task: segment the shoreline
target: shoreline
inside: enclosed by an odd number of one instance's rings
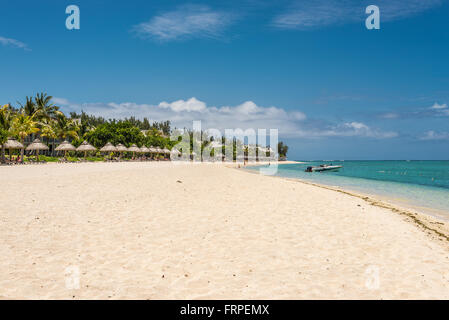
[[[272,161],[271,162],[267,161],[259,162],[250,162],[246,163],[246,164],[244,167],[252,166],[250,167],[259,166],[267,165],[271,163],[276,163],[277,165],[294,164],[301,164],[305,162],[296,161],[290,160],[292,161],[280,161],[276,162]],[[235,164],[239,164],[238,162]],[[231,164],[233,163],[228,163]],[[224,164],[226,164],[225,162]]]
[[[299,178],[295,178],[272,175],[266,177],[272,177],[305,184],[341,193],[364,200],[367,204],[381,208],[388,209],[406,218],[406,220],[421,228],[424,231],[429,231],[439,238],[449,242],[449,220],[442,217],[437,216],[421,211],[416,207],[412,206],[408,208],[394,202],[395,201],[390,202],[388,198],[384,198],[376,194],[364,193],[341,187],[331,186],[303,180]],[[259,172],[252,170],[245,170],[245,168],[234,168],[253,174],[260,175]]]

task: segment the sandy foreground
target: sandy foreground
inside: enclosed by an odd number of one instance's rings
[[[170,163],[94,163],[90,164],[58,164],[0,167],[0,298],[5,299],[327,299],[449,299],[449,241],[431,232],[402,215],[387,208],[382,208],[350,195],[290,180],[253,174],[220,164],[174,165]]]

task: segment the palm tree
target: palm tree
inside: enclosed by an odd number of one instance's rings
[[[2,154],[1,155],[2,157],[1,162],[3,162],[4,158],[4,154],[5,150],[3,144],[7,141],[8,137],[8,131],[7,131],[2,128],[0,128],[0,143],[2,150],[1,149]]]
[[[41,120],[45,118],[50,119],[54,119],[59,109],[60,108],[56,106],[52,103],[51,102],[52,96],[49,96],[45,93],[39,93],[41,94],[36,94],[35,101],[36,108],[36,112],[38,120]]]
[[[40,130],[41,136],[47,138],[49,144],[51,139],[52,141],[52,156],[54,156],[54,150],[55,140],[57,136],[54,129],[55,125],[55,120],[49,119],[43,119],[40,123]]]
[[[26,116],[33,117],[37,122],[37,126],[40,130],[45,125],[41,124],[46,121],[54,118],[56,112],[59,108],[51,103],[52,96],[49,96],[45,93],[38,93],[35,98],[27,96],[25,104],[20,104],[21,108]]]
[[[10,131],[12,125],[13,111],[11,108],[12,107],[8,104],[4,105],[5,106],[0,107],[0,127],[4,129],[5,130]]]
[[[95,126],[93,126],[89,123],[89,119],[86,113],[84,112],[82,112],[81,116],[79,119],[79,126],[78,124],[79,130],[79,135],[81,138],[85,138],[88,132],[95,130]],[[75,120],[73,117],[71,118]]]
[[[75,139],[78,139],[78,133],[79,129],[75,121],[66,117],[62,112],[58,111],[55,114],[55,120],[53,123],[53,129],[56,136],[57,137],[61,139],[65,140],[69,137],[71,137]]]
[[[22,108],[24,111],[25,115],[29,116],[33,116],[36,112],[37,111],[37,107],[32,97],[28,97],[27,95],[25,104],[23,105],[19,103]]]
[[[25,114],[24,110],[23,110],[15,116],[12,122],[12,131],[15,135],[19,137],[20,142],[24,142],[25,138],[29,135],[39,132],[38,123],[34,120],[34,116],[29,116]],[[24,149],[21,149],[21,161],[23,161]]]
[[[9,136],[11,133],[12,125],[13,113],[11,109],[9,104],[7,104],[1,107],[0,108],[0,145],[2,146],[1,151],[1,162],[4,163],[5,161],[5,149],[3,145],[7,140]]]
[[[278,143],[278,153],[280,158],[285,159],[287,155],[288,151],[288,146],[286,145],[281,141],[279,142]]]
[[[18,102],[21,107],[21,108],[26,116],[33,117],[38,120],[37,114],[39,110],[38,109],[33,97],[30,97],[26,96],[26,100],[25,104],[22,105],[20,102]],[[38,123],[37,127],[40,128],[40,124]],[[31,139],[32,141],[34,138],[34,136],[32,136]]]

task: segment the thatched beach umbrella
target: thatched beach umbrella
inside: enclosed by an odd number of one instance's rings
[[[116,148],[119,153],[119,159],[121,159],[122,152],[125,152],[129,150],[122,144],[118,144],[116,147]]]
[[[28,151],[35,151],[36,153],[36,161],[39,161],[39,151],[42,150],[49,150],[49,147],[41,142],[37,137],[26,149]]]
[[[24,148],[23,144],[19,142],[14,138],[8,138],[6,142],[4,143],[2,147],[9,150],[10,161],[12,159],[12,155],[11,150],[18,149],[24,149]]]
[[[105,146],[100,149],[101,152],[116,152],[117,150],[117,148],[109,142],[105,145]]]
[[[150,152],[150,149],[145,146],[142,146],[140,149],[140,151],[143,155]]]
[[[145,146],[142,146],[140,149],[141,152],[144,153],[149,153],[150,151],[150,149]]]
[[[9,137],[3,146],[6,149],[20,149],[24,148],[23,144],[17,141],[17,139]]]
[[[116,147],[109,142],[105,145],[105,146],[100,149],[100,152],[108,153],[109,152],[116,152],[118,151]],[[112,156],[111,157],[112,159]]]
[[[76,149],[75,147],[66,140],[60,144],[56,149],[55,147],[55,151],[64,151],[64,158],[66,158],[67,151],[75,151]]]
[[[129,153],[130,152],[133,152],[133,158],[135,157],[135,153],[138,152],[140,152],[140,149],[135,145],[137,144],[132,144],[134,145],[130,145],[132,146],[128,148]]]
[[[156,149],[156,155],[158,156],[163,153],[163,149],[162,149],[159,147],[154,148]]]
[[[157,149],[155,147],[151,146],[150,145],[149,150],[150,154],[156,154],[157,153]]]
[[[155,147],[151,146],[150,148],[149,146],[150,153],[156,153],[157,151],[157,149]]]
[[[87,141],[84,141],[77,149],[76,147],[76,151],[80,152],[84,152],[84,158],[86,158],[87,154],[87,152],[91,151],[95,151],[97,150],[94,146],[90,145]]]

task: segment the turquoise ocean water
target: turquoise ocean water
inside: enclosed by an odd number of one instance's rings
[[[296,178],[320,184],[338,187],[367,194],[377,195],[388,200],[412,207],[418,207],[422,210],[449,220],[449,161],[310,161],[299,164],[287,164],[278,166],[278,171],[276,175],[291,178]],[[307,166],[314,166],[331,163],[335,165],[343,165],[342,169],[337,172],[308,173],[304,172]],[[249,170],[258,170],[259,167],[248,167]]]

